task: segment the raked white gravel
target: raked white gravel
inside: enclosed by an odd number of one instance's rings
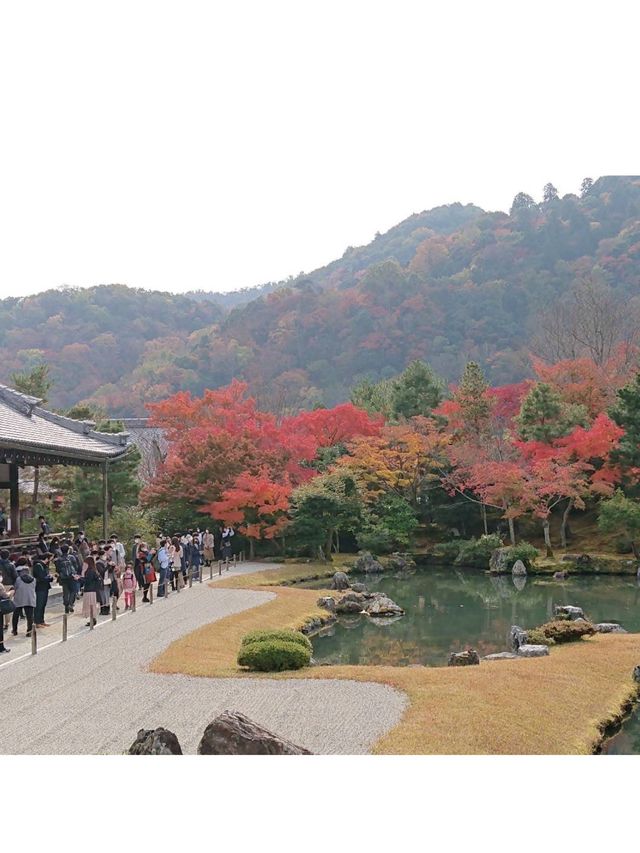
[[[175,732],[185,753],[194,753],[205,726],[222,710],[238,710],[271,730],[319,754],[366,754],[377,740],[399,722],[406,705],[406,696],[384,685],[342,680],[290,679],[214,679],[152,674],[145,669],[170,643],[201,626],[268,601],[274,594],[249,590],[214,588],[202,583],[149,605],[139,605],[136,613],[122,613],[115,622],[105,621],[94,632],[84,631],[66,641],[41,650],[37,656],[8,661],[4,657],[0,669],[0,754],[120,754],[128,748],[139,729],[163,726]],[[245,563],[229,574],[249,573],[266,567]]]

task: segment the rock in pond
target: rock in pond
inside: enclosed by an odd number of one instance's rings
[[[565,580],[567,577],[568,573],[565,571],[556,571],[553,575],[553,579],[556,580]]]
[[[454,652],[450,654],[448,661],[448,666],[456,666],[479,665],[480,659],[478,652],[474,649],[468,649],[464,651],[457,653]]]
[[[482,657],[482,661],[507,660],[520,659],[521,656],[513,652],[506,652],[493,653]]]
[[[502,547],[494,550],[491,554],[489,564],[489,571],[495,573],[504,573],[508,572],[508,564],[510,552],[510,548],[506,547]]]
[[[387,596],[381,596],[375,598],[366,605],[365,610],[370,616],[384,617],[401,616],[406,612],[403,609]]]
[[[339,571],[334,574],[330,588],[334,590],[342,590],[349,589],[350,585],[348,577],[346,573]]]
[[[317,601],[317,606],[325,609],[331,612],[335,612],[336,608],[336,604],[335,599],[331,596],[322,596]]]
[[[343,596],[336,602],[335,611],[337,614],[350,613],[359,613],[363,611],[367,600],[362,593],[350,592]]]
[[[251,720],[241,713],[233,711],[225,711],[210,723],[206,728],[197,749],[198,754],[207,755],[282,755],[311,754],[308,750],[274,734]]]
[[[359,593],[367,593],[368,591],[366,586],[364,583],[356,582],[351,585],[352,591]]]
[[[129,748],[126,754],[133,755],[183,755],[182,751],[176,735],[172,732],[162,727],[150,730],[140,729],[135,740]]]
[[[370,553],[366,552],[358,557],[354,565],[355,571],[369,574],[376,573],[380,573],[384,572],[384,568],[380,562]]]
[[[580,618],[585,618],[584,610],[578,606],[564,605],[566,606],[556,605],[555,610],[556,617],[573,619],[574,620]]]
[[[533,644],[523,644],[517,649],[517,654],[522,657],[540,657],[549,655],[549,650],[548,646],[540,644],[541,645]]]
[[[617,623],[604,622],[602,623],[598,623],[594,625],[596,633],[628,633],[622,626]]]
[[[416,569],[416,563],[409,555],[396,552],[386,559],[387,569],[403,574],[404,573],[411,572]]]
[[[516,560],[512,568],[512,574],[516,576],[523,576],[527,574],[527,570],[522,560]]]

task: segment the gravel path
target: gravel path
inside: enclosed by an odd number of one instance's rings
[[[176,732],[184,752],[193,754],[205,726],[223,709],[237,710],[315,753],[344,754],[366,753],[378,739],[398,722],[406,705],[406,697],[385,685],[337,680],[293,679],[281,680],[251,679],[213,679],[151,674],[144,668],[174,640],[201,626],[268,601],[273,597],[271,593],[237,589],[215,589],[203,584],[145,606],[139,605],[137,612],[121,614],[115,622],[106,621],[93,631],[83,630],[61,643],[42,649],[38,655],[1,663],[0,670],[0,754],[121,754],[134,739],[138,729],[162,725]],[[257,566],[246,563],[231,575],[256,571]]]

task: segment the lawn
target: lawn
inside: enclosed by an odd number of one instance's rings
[[[640,636],[636,634],[602,635],[551,649],[549,657],[525,660],[484,662],[479,666],[452,668],[369,666],[314,666],[297,672],[260,676],[272,678],[341,678],[384,683],[404,692],[410,701],[401,722],[376,744],[373,752],[391,754],[590,754],[600,741],[603,724],[619,716],[638,690],[632,678],[633,667],[640,663]],[[242,635],[258,628],[300,627],[307,618],[326,613],[315,606],[321,591],[276,585],[320,572],[317,566],[289,565],[276,570],[227,579],[213,586],[261,589],[276,595],[272,601],[210,624],[171,644],[151,665],[152,671],[207,677],[245,677],[235,662]]]

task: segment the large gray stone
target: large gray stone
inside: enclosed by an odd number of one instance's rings
[[[628,633],[622,626],[617,623],[604,622],[602,623],[598,623],[594,625],[594,628],[597,633]]]
[[[139,730],[136,739],[128,749],[127,754],[132,755],[183,755],[182,751],[176,735],[172,732],[161,727],[151,730],[147,730],[143,729]]]
[[[512,568],[512,574],[516,576],[523,576],[527,575],[527,570],[522,560],[516,560]]]
[[[493,653],[482,657],[482,661],[509,660],[518,659],[521,657],[517,654],[512,652],[500,652],[498,653]]]
[[[380,562],[373,557],[372,553],[365,552],[356,559],[354,566],[355,571],[371,574],[384,572],[384,568]]]
[[[346,573],[339,571],[334,574],[330,588],[334,590],[342,590],[349,589],[350,585],[348,577]]]
[[[336,603],[334,598],[330,596],[322,596],[317,601],[317,606],[325,609],[333,613],[336,609]]]
[[[405,611],[392,600],[388,597],[383,595],[372,600],[366,605],[365,610],[370,616],[384,617],[399,616],[404,615]]]
[[[356,582],[351,585],[351,587],[352,591],[360,593],[367,593],[368,591],[366,586],[364,583]]]
[[[517,651],[520,646],[527,643],[527,632],[516,624],[510,627],[510,644],[513,651]]]
[[[198,754],[207,755],[282,755],[311,754],[308,750],[276,735],[257,724],[239,712],[225,711],[207,726],[197,749]]]
[[[570,605],[560,606],[562,605],[555,605],[555,612],[556,616],[568,618],[574,620],[580,618],[586,618],[583,609],[579,607]]]
[[[640,683],[640,665],[638,665],[634,667],[633,674],[633,678],[635,682]]]
[[[450,654],[448,661],[448,666],[456,666],[479,665],[480,661],[478,652],[474,649],[468,649],[464,651],[457,653],[454,652]]]
[[[522,657],[539,657],[549,655],[549,649],[547,645],[527,644],[523,644],[518,647],[517,654]]]
[[[409,555],[395,552],[387,559],[386,563],[389,570],[400,573],[405,573],[413,571],[416,567],[416,563]]]
[[[510,547],[502,547],[494,550],[491,554],[489,564],[489,571],[495,573],[506,573],[509,569],[508,564],[510,552]]]
[[[355,613],[359,613],[363,611],[367,600],[362,593],[358,593],[350,592],[343,596],[336,602],[335,609],[336,614]]]

